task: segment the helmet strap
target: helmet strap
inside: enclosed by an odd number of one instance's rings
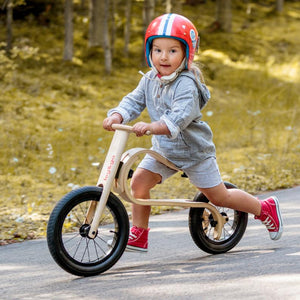
[[[174,81],[185,68],[186,66],[186,58],[184,58],[180,65],[172,74],[165,76],[160,76],[160,75],[153,63],[151,58],[151,54],[150,52],[149,59],[149,60],[151,64],[151,68],[155,73],[159,79],[163,84],[168,84]]]

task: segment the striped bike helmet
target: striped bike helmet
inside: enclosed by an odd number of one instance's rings
[[[177,14],[169,13],[171,14],[165,14],[154,19],[150,24],[147,29],[145,36],[145,55],[148,66],[152,67],[150,55],[151,53],[152,43],[153,39],[158,38],[174,38],[180,41],[185,45],[186,49],[186,64],[185,68],[188,69],[190,68],[194,58],[195,52],[197,51],[199,43],[199,39],[197,30],[191,21],[185,17]]]

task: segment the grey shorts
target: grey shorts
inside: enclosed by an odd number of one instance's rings
[[[191,183],[197,187],[202,188],[210,188],[219,185],[222,181],[218,166],[215,158],[213,157],[207,159],[192,167],[182,170],[188,177]],[[159,162],[149,155],[147,154],[141,162],[138,167],[148,170],[154,173],[160,174],[162,178],[162,182],[176,173],[176,170],[171,169]]]

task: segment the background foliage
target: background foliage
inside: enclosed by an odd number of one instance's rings
[[[74,38],[74,59],[70,62],[62,62],[63,36],[63,14],[55,13],[45,24],[30,14],[14,22],[14,47],[9,57],[5,55],[5,43],[0,44],[0,123],[1,127],[0,144],[0,243],[44,236],[50,211],[58,200],[66,193],[79,186],[96,184],[101,165],[113,134],[102,130],[102,121],[108,109],[116,105],[123,96],[135,87],[140,78],[139,73],[143,39],[141,31],[141,5],[136,1],[133,7],[130,52],[129,59],[123,56],[122,24],[124,20],[122,15],[118,15],[118,32],[113,63],[113,73],[106,76],[103,65],[103,50],[99,48],[87,49],[87,18],[82,10],[75,11]],[[224,180],[230,181],[251,193],[260,193],[267,190],[290,187],[300,183],[299,172],[300,143],[299,138],[299,109],[300,79],[299,67],[300,39],[299,34],[300,8],[298,2],[285,2],[284,12],[279,15],[274,13],[272,7],[259,2],[247,3],[236,1],[233,6],[232,33],[212,32],[210,26],[215,18],[215,2],[208,2],[194,6],[184,5],[182,13],[191,19],[200,31],[201,39],[201,49],[195,60],[201,65],[213,98],[203,111],[203,118],[212,127],[217,148],[218,161]],[[153,195],[161,197],[193,197],[196,191],[186,180],[177,175],[154,191]],[[146,137],[138,139],[132,136],[128,146],[150,146],[150,139]],[[0,27],[0,41],[5,41],[5,27]],[[157,14],[163,13],[163,7],[157,6]],[[159,213],[162,208],[153,208],[153,213]],[[140,119],[147,119],[147,115],[143,114]]]

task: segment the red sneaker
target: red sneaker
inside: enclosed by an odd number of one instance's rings
[[[277,198],[273,196],[267,199],[259,201],[261,202],[261,215],[259,216],[255,216],[255,219],[257,219],[261,220],[263,224],[267,227],[267,229],[269,232],[270,237],[272,240],[276,240],[280,239],[281,236],[283,231],[283,225],[280,211],[279,206],[279,202]]]
[[[135,226],[133,226],[130,231],[129,237],[127,245],[126,250],[131,251],[136,251],[147,252],[148,250],[148,233],[150,229],[150,228],[146,229],[142,228],[139,228]]]

